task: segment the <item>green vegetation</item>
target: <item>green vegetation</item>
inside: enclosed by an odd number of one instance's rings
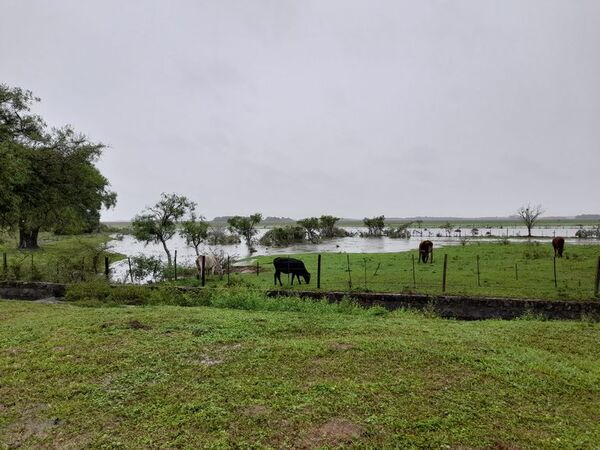
[[[82,308],[69,305],[46,305],[23,302],[0,302],[0,446],[34,448],[291,448],[310,448],[352,445],[364,448],[593,448],[600,440],[600,427],[597,415],[600,404],[600,348],[597,343],[600,324],[583,322],[548,322],[532,320],[466,322],[442,320],[411,312],[380,313],[308,302],[302,312],[262,311],[263,305],[248,311],[203,307]],[[262,301],[248,293],[224,300],[224,306]],[[297,299],[270,301],[292,311]]]
[[[292,226],[288,225],[283,227],[275,227],[267,231],[259,240],[259,244],[267,247],[274,246],[287,246],[296,243],[301,243],[306,241],[306,231],[304,227],[300,226]]]
[[[103,144],[90,142],[86,136],[73,130],[70,126],[48,129],[41,117],[30,112],[32,105],[39,100],[29,91],[0,84],[0,229],[19,230],[19,249],[37,249],[39,232],[52,231],[62,234],[97,231],[99,227],[100,211],[102,207],[110,208],[116,204],[116,193],[109,191],[109,182],[95,166],[104,148]]]
[[[389,292],[414,292],[436,294],[442,294],[443,255],[448,254],[447,284],[446,293],[466,295],[558,299],[574,299],[583,300],[593,298],[595,270],[600,251],[600,245],[568,245],[565,250],[565,257],[556,259],[557,275],[557,287],[554,286],[553,261],[553,251],[550,243],[488,243],[463,241],[463,245],[452,246],[434,249],[434,264],[418,264],[417,251],[398,253],[366,254],[322,253],[321,288],[325,290],[349,290],[348,255],[350,260],[350,275],[353,290]],[[257,287],[265,289],[273,287],[273,256],[262,256],[252,260],[251,265],[258,261],[262,269],[259,276],[255,274],[232,274],[232,279],[244,278]],[[293,256],[303,260],[314,281],[309,285],[294,285],[291,289],[316,289],[317,254],[303,254]],[[479,256],[480,287],[477,283],[477,256]],[[413,284],[412,259],[414,255],[416,283]],[[285,283],[287,277],[283,275],[284,288],[290,288]]]
[[[73,282],[93,277],[104,271],[104,257],[108,256],[112,263],[125,257],[109,251],[106,245],[110,238],[109,234],[90,234],[70,236],[57,236],[50,233],[40,233],[41,248],[34,251],[17,249],[12,238],[11,240],[6,234],[0,242],[0,279],[13,279],[35,281]],[[8,269],[4,271],[2,256],[6,252]]]
[[[227,220],[229,231],[239,236],[244,238],[247,246],[251,251],[254,249],[255,237],[257,233],[257,225],[262,221],[262,216],[259,212],[249,216],[233,216]]]
[[[177,227],[183,217],[189,212],[194,210],[195,204],[189,200],[184,196],[162,193],[161,198],[154,206],[146,208],[143,212],[135,217],[132,222],[133,236],[138,240],[147,243],[161,243],[167,256],[168,266],[172,266],[172,259],[171,252],[167,244],[177,231]]]

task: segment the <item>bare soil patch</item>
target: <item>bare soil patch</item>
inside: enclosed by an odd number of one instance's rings
[[[341,418],[332,418],[319,426],[308,431],[298,444],[297,448],[308,449],[313,449],[328,445],[334,446],[349,443],[362,435],[364,431],[362,427],[348,420]]]

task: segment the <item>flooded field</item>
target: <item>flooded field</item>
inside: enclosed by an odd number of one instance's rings
[[[433,240],[435,248],[460,244],[461,240],[475,239],[470,230],[453,231],[449,236],[442,228],[418,229],[410,229],[412,237],[408,239],[381,237],[360,237],[359,232],[366,232],[366,228],[358,227],[347,227],[345,228],[356,235],[351,237],[328,239],[316,244],[310,243],[296,244],[284,247],[265,247],[257,244],[255,253],[251,254],[245,244],[211,246],[212,249],[221,250],[236,260],[247,258],[251,256],[278,255],[289,255],[303,253],[345,252],[350,253],[395,253],[417,249],[422,239]],[[140,254],[165,258],[164,250],[160,244],[143,245],[128,234],[110,242],[111,250],[125,255],[132,256]],[[582,240],[574,237],[580,227],[535,227],[532,240],[547,241],[555,236],[564,236],[569,244],[597,242],[593,240]],[[503,227],[499,228],[480,228],[477,239],[486,242],[507,238],[511,241],[520,242],[527,233],[527,229],[523,227]],[[168,243],[172,252],[177,251],[178,265],[192,265],[196,256],[193,248],[187,246],[184,239],[177,235]],[[127,261],[121,261],[112,266],[114,279],[122,281],[127,277]],[[269,229],[258,229],[257,239],[264,235]],[[203,253],[209,253],[209,247],[205,245]]]

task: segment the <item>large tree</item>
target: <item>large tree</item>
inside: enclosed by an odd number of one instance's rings
[[[100,172],[95,165],[105,145],[98,143],[93,143],[84,135],[76,132],[70,126],[48,130],[41,118],[30,112],[32,104],[39,100],[28,91],[0,84],[0,226],[19,231],[19,248],[34,249],[38,247],[38,232],[68,226],[72,229],[83,230],[92,222],[99,222],[99,209],[112,207],[116,202],[116,194],[109,190],[109,182]]]
[[[171,251],[168,247],[167,242],[176,234],[178,224],[187,213],[194,210],[195,204],[189,200],[184,196],[162,193],[161,198],[155,205],[147,208],[140,214],[135,217],[132,222],[133,234],[136,239],[146,243],[161,243],[167,256],[168,266],[172,265]]]
[[[524,223],[527,228],[528,232],[528,237],[532,237],[531,231],[534,226],[544,212],[541,205],[532,206],[530,204],[520,207],[517,211],[517,213]]]

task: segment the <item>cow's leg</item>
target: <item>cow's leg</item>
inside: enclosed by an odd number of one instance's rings
[[[278,279],[281,287],[281,282],[280,273],[277,269],[274,274],[274,283],[275,287],[277,284]]]
[[[293,272],[292,274],[291,281],[291,285],[293,286],[295,274]]]

